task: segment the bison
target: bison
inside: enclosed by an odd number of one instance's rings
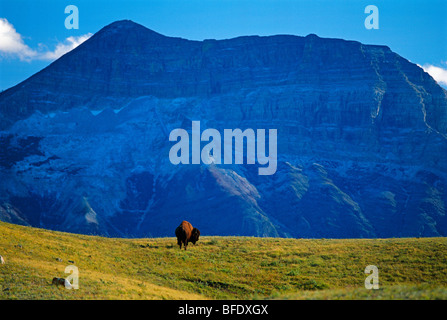
[[[182,244],[183,243],[184,244],[184,248],[186,251],[188,242],[192,242],[194,244],[199,240],[200,232],[197,228],[193,228],[191,224],[187,221],[182,221],[182,223],[176,228],[175,233],[175,234],[177,238],[177,242],[181,250]]]

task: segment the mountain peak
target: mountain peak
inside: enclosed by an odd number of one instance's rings
[[[139,33],[144,32],[146,36],[159,37],[165,37],[165,36],[150,29],[146,28],[146,27],[131,20],[120,20],[113,22],[106,26],[101,29],[97,34],[112,33],[112,34],[121,33],[125,33],[134,32]]]

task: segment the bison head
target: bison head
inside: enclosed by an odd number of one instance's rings
[[[190,241],[194,244],[199,240],[200,232],[197,228],[193,228],[192,232],[191,233]]]

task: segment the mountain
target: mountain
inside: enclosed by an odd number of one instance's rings
[[[289,35],[239,37],[234,39],[194,41],[164,36],[131,21],[117,21],[103,28],[81,45],[30,78],[0,94],[0,219],[9,222],[71,232],[123,237],[173,236],[175,228],[182,220],[187,220],[207,235],[234,235],[341,238],[447,236],[447,93],[424,70],[385,47],[338,39],[324,39],[312,34],[305,37]],[[200,121],[201,129],[277,129],[277,172],[272,175],[258,175],[258,165],[244,164],[171,164],[168,153],[174,143],[168,139],[172,129],[182,128],[190,132],[192,121]]]

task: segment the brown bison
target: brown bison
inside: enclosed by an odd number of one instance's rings
[[[193,228],[191,224],[187,221],[182,221],[182,223],[176,228],[175,233],[175,234],[177,238],[177,242],[181,250],[182,244],[183,243],[184,244],[184,248],[186,251],[188,242],[192,242],[194,244],[199,240],[200,232],[197,228]]]

